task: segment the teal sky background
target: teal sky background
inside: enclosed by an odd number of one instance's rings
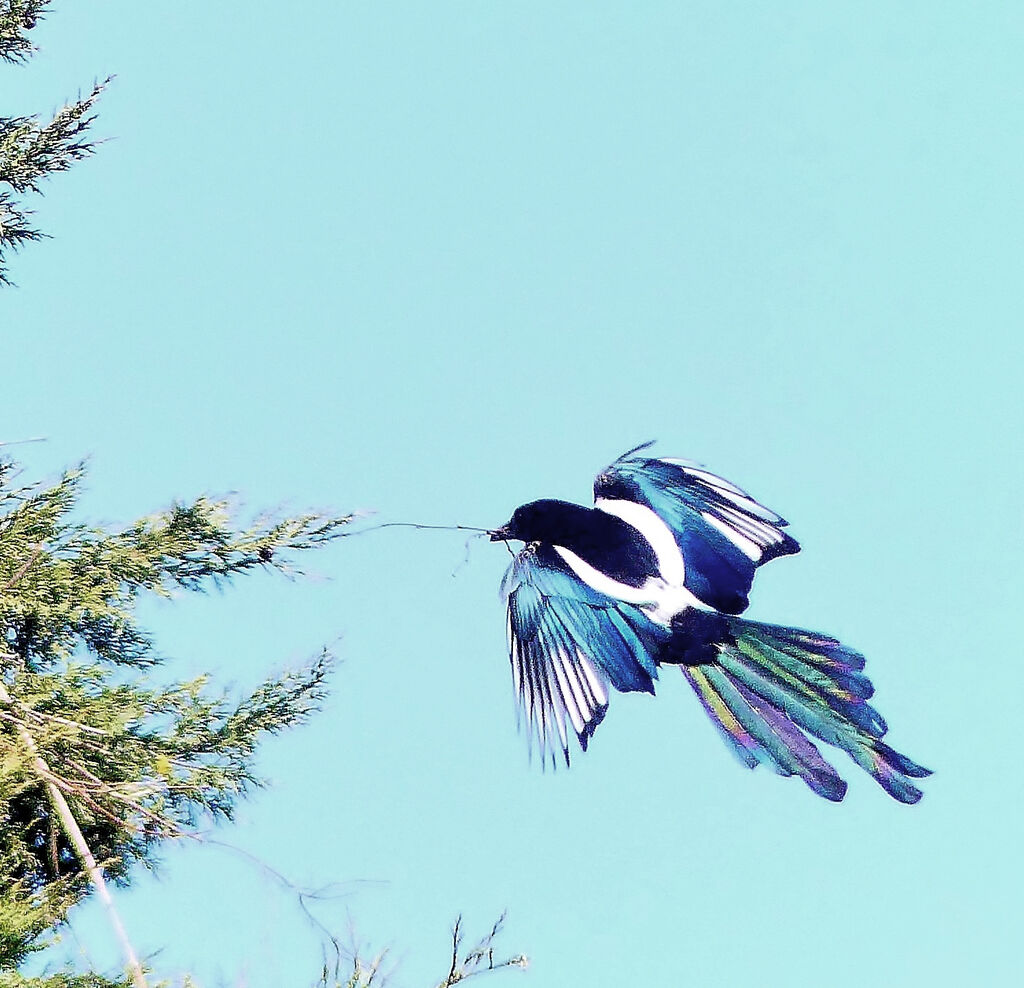
[[[1021,341],[1024,120],[1024,8],[1015,3],[304,3],[61,3],[35,33],[42,53],[24,69],[2,69],[2,113],[46,112],[99,76],[118,74],[100,106],[98,155],[47,184],[37,220],[54,237],[18,255],[0,309],[5,340],[3,438],[48,437],[16,452],[36,474],[91,457],[85,515],[115,524],[200,492],[238,492],[244,508],[376,509],[381,520],[497,526],[522,502],[545,496],[587,501],[593,476],[626,447],[657,437],[661,454],[699,459],[786,516],[804,551],[760,571],[749,616],[827,631],[864,651],[893,745],[936,770],[918,807],[901,807],[837,752],[851,791],[839,806],[815,798],[801,783],[737,766],[679,675],[666,669],[656,697],[617,696],[589,751],[567,772],[541,774],[516,733],[498,583],[509,558],[502,547],[475,542],[465,567],[460,534],[393,530],[344,541],[304,561],[315,577],[298,583],[260,575],[222,593],[145,607],[177,677],[207,671],[241,687],[332,642],[341,658],[329,707],[306,729],[267,743],[261,765],[272,781],[221,834],[302,884],[351,883],[317,914],[344,937],[391,950],[401,988],[435,984],[447,968],[447,929],[461,911],[472,934],[509,909],[505,947],[530,954],[531,970],[494,975],[495,986],[1011,984],[1019,974],[1022,786],[1020,768]],[[167,851],[159,877],[142,876],[119,900],[132,937],[161,972],[194,970],[203,985],[306,985],[318,975],[319,945],[291,900],[237,855],[192,846]],[[98,907],[83,906],[61,950],[109,968],[119,963]]]

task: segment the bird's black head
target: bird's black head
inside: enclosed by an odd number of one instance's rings
[[[491,541],[505,541],[511,539],[526,542],[542,541],[551,542],[560,542],[559,536],[566,534],[567,526],[572,527],[572,517],[579,513],[588,513],[588,509],[568,502],[552,499],[544,499],[525,504],[515,509],[511,518],[506,524],[490,533]]]

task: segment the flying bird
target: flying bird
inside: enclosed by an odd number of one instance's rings
[[[525,716],[531,747],[536,739],[543,759],[568,761],[572,734],[583,751],[608,710],[610,691],[654,693],[660,667],[678,666],[733,753],[750,769],[764,763],[783,776],[799,776],[814,793],[836,802],[844,797],[848,785],[819,751],[812,737],[845,751],[897,801],[916,804],[923,793],[910,781],[932,774],[882,741],[888,726],[868,701],[874,693],[860,653],[823,634],[742,619],[756,568],[773,559],[798,552],[799,544],[784,530],[788,523],[735,485],[691,461],[639,456],[652,442],[627,451],[595,479],[593,508],[549,498],[518,506],[507,524],[488,533],[493,541],[524,541],[503,579],[510,661],[518,704]]]

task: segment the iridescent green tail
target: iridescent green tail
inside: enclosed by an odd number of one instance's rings
[[[910,780],[927,776],[932,773],[881,741],[888,728],[880,714],[867,703],[874,689],[863,673],[864,656],[833,639],[816,633],[729,617],[727,623],[734,642],[721,645],[715,661],[682,669],[708,713],[740,760],[752,768],[761,763],[769,764],[781,775],[798,775],[816,793],[835,802],[843,799],[847,786],[809,738],[808,734],[847,752],[859,766],[871,775],[892,797],[903,803],[916,803],[923,794]]]

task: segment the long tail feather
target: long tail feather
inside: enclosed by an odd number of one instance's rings
[[[760,746],[741,725],[720,695],[711,684],[707,675],[710,666],[681,666],[683,672],[698,696],[706,712],[738,759],[752,770],[763,760],[763,753]]]
[[[780,775],[798,775],[814,792],[836,802],[842,799],[847,787],[807,735],[844,750],[894,798],[903,803],[916,803],[923,794],[909,779],[924,777],[932,773],[881,741],[887,729],[884,719],[867,702],[874,689],[863,673],[864,657],[833,639],[808,632],[729,617],[728,624],[733,641],[721,644],[715,662],[682,668],[709,715],[740,759],[751,768],[762,762],[772,765]]]
[[[707,672],[708,679],[724,702],[736,716],[751,737],[757,741],[780,775],[798,775],[816,793],[834,801],[841,800],[847,787],[835,771],[821,756],[815,747],[776,706],[745,687],[742,683],[730,678],[724,669],[712,667]]]

